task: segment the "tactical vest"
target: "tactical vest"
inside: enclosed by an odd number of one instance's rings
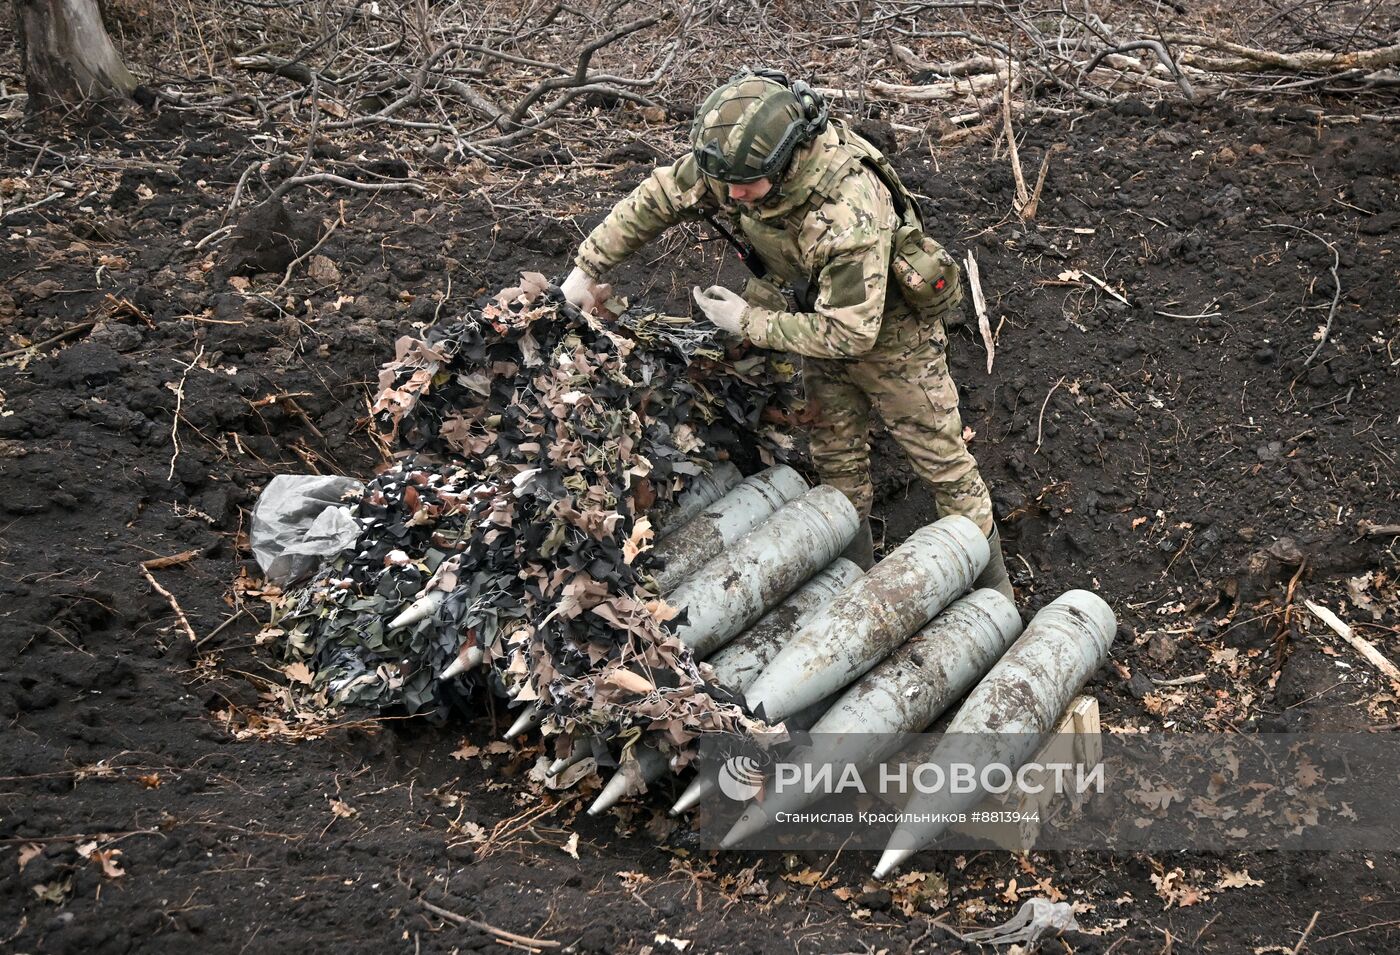
[[[838,137],[838,150],[811,191],[822,200],[835,199],[840,182],[859,164],[873,173],[889,192],[899,223],[893,238],[890,267],[892,284],[916,313],[933,318],[951,318],[963,295],[959,268],[941,244],[924,234],[918,205],[886,158],[876,147],[840,122],[832,122],[831,127]],[[741,221],[754,250],[765,265],[791,277],[800,310],[811,311],[815,306],[816,276],[802,277],[800,263],[789,259],[784,225],[744,217]]]
[[[871,171],[888,190],[900,222],[892,243],[891,278],[905,300],[916,312],[933,317],[946,318],[962,301],[962,286],[959,268],[951,256],[941,244],[924,233],[921,216],[914,196],[908,191],[883,153],[858,134],[841,124],[833,124],[844,148],[851,151],[852,159]],[[823,177],[817,189],[822,190],[829,177],[833,188],[851,165],[847,160]]]

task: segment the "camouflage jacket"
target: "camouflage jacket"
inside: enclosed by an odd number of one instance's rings
[[[890,281],[891,243],[899,221],[887,188],[861,161],[862,155],[877,156],[874,146],[834,121],[817,139],[796,154],[774,200],[748,207],[729,200],[723,184],[702,175],[691,155],[656,170],[613,210],[584,240],[574,262],[597,279],[671,225],[710,214],[730,217],[756,249],[773,278],[793,286],[810,282],[816,294],[813,312],[792,312],[771,283],[751,281],[744,295],[750,304],[742,319],[743,334],[756,344],[818,358],[862,358],[895,346],[895,327],[918,322]]]

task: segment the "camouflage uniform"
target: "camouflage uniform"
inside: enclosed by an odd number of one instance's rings
[[[753,245],[773,277],[795,288],[809,283],[816,298],[809,311],[792,311],[775,283],[750,279],[741,329],[754,344],[804,355],[804,380],[816,415],[810,438],[812,456],[823,480],[845,492],[865,518],[874,497],[869,470],[870,411],[877,411],[919,475],[933,487],[940,514],[963,514],[990,534],[993,526],[990,498],[962,436],[956,388],[948,373],[942,306],[920,315],[906,303],[890,276],[892,243],[899,221],[888,189],[860,158],[880,156],[867,141],[835,122],[799,150],[772,196],[753,206],[730,201],[725,185],[702,174],[692,154],[656,171],[613,209],[582,243],[574,262],[596,280],[669,226],[708,214],[729,216]]]

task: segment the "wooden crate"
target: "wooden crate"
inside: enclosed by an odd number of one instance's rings
[[[1053,791],[1053,776],[1046,772],[1043,792],[1033,794],[1014,791],[986,798],[973,812],[1020,815],[1020,818],[970,821],[951,827],[954,832],[988,841],[1007,850],[1028,850],[1034,847],[1041,826],[1053,812],[1059,811],[1066,803],[1076,805],[1089,795],[1057,794]],[[1055,732],[1030,760],[1039,763],[1068,763],[1089,768],[1101,761],[1102,751],[1098,701],[1091,696],[1080,696],[1072,700]],[[1027,777],[1037,781],[1038,774]]]

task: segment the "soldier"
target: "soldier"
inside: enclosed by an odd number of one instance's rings
[[[681,221],[706,219],[737,245],[754,275],[741,296],[720,286],[693,290],[696,303],[715,326],[765,347],[802,354],[805,387],[814,420],[810,430],[810,451],[822,480],[847,494],[864,521],[848,555],[868,569],[874,558],[869,516],[873,495],[869,464],[870,413],[876,410],[920,476],[932,486],[939,513],[967,515],[988,535],[992,557],[976,586],[991,586],[1013,598],[987,489],[964,442],[956,389],[947,367],[944,319],[961,301],[960,275],[948,252],[923,234],[915,203],[879,150],[838,121],[830,120],[822,98],[802,82],[790,83],[780,72],[744,70],[713,92],[698,110],[691,131],[692,152],[670,166],[657,168],[584,239],[561,290],[571,303],[586,308],[605,295],[600,278],[655,236]],[[720,214],[736,222],[747,243],[737,241],[714,219]],[[772,278],[782,282],[795,294],[795,311]]]

